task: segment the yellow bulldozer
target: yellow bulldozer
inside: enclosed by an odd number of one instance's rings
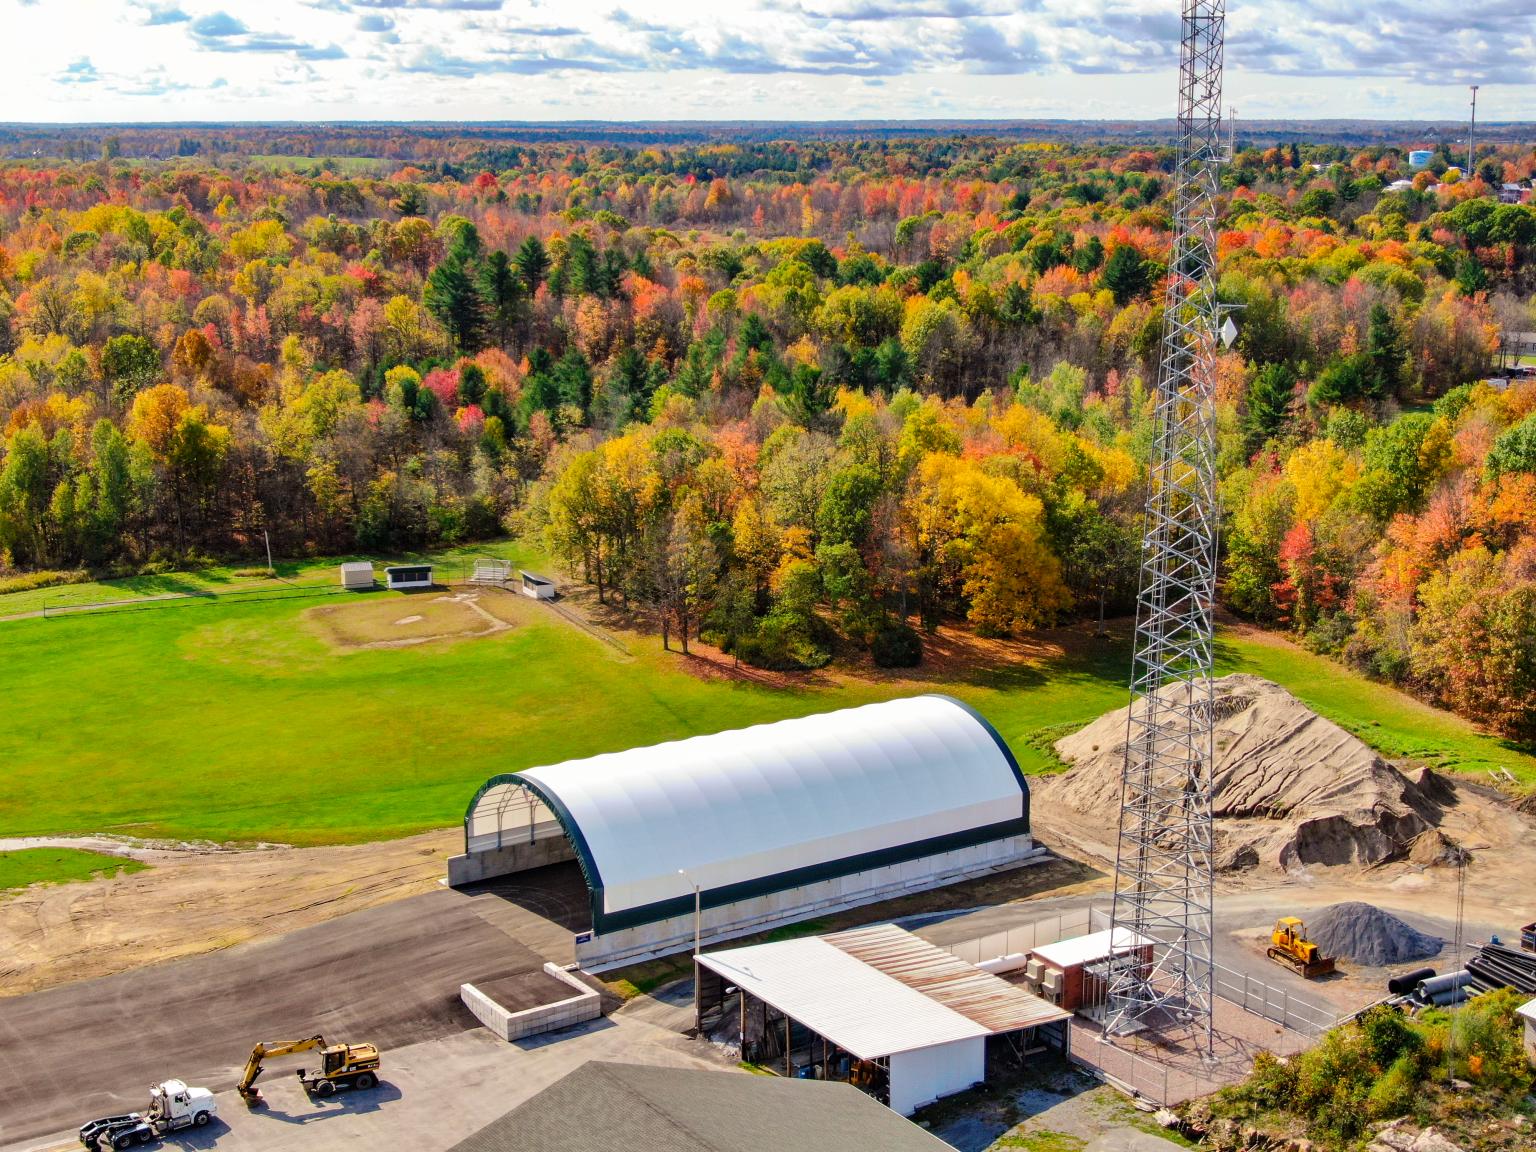
[[[253,1048],[237,1087],[238,1094],[251,1106],[261,1102],[261,1093],[253,1086],[263,1071],[264,1061],[269,1058],[319,1049],[322,1063],[312,1075],[302,1068],[297,1071],[298,1078],[307,1091],[320,1096],[329,1096],[340,1086],[358,1089],[369,1089],[377,1083],[380,1058],[379,1049],[373,1044],[326,1044],[323,1036],[318,1034],[301,1040],[257,1043]]]
[[[1267,954],[1270,959],[1289,967],[1305,978],[1310,979],[1333,973],[1336,969],[1334,958],[1322,956],[1318,945],[1306,939],[1304,922],[1299,917],[1281,917],[1275,924]]]

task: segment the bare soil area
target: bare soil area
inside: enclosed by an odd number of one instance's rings
[[[87,882],[30,888],[0,902],[0,996],[12,996],[82,979],[103,976],[162,961],[200,954],[306,927],[349,913],[437,889],[448,855],[461,850],[462,832],[455,828],[399,840],[362,845],[313,848],[269,847],[242,850],[134,845],[122,851],[152,865],[145,871]]]
[[[319,606],[303,612],[304,624],[336,649],[351,650],[405,647],[437,641],[483,637],[507,630],[520,622],[527,610],[516,594],[503,589],[487,587],[455,592],[420,592],[404,600],[393,597]]]

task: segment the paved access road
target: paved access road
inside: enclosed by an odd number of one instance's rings
[[[376,1088],[363,1092],[341,1092],[324,1100],[311,1100],[290,1075],[262,1079],[266,1107],[248,1109],[232,1090],[218,1093],[219,1117],[206,1128],[176,1135],[160,1146],[166,1149],[215,1149],[219,1152],[329,1152],[336,1149],[405,1149],[414,1152],[441,1152],[591,1059],[677,1067],[736,1068],[714,1056],[711,1048],[623,1011],[568,1031],[508,1044],[480,1028],[385,1052],[383,1078]],[[2,1152],[59,1152],[79,1146],[72,1132],[6,1146]]]
[[[545,959],[512,937],[504,901],[441,890],[360,912],[272,939],[0,1001],[0,1145],[11,1144],[78,1126],[91,1117],[145,1107],[149,1084],[173,1076],[216,1091],[233,1087],[253,1043],[324,1034],[328,1040],[373,1041],[384,1050],[386,1080],[394,1053],[403,1047],[466,1031],[478,1025],[458,999],[461,983],[501,978],[538,969]],[[287,1082],[312,1054],[273,1061],[261,1083]],[[482,917],[479,908],[495,904],[496,914]]]

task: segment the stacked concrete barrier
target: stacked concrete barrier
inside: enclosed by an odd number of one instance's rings
[[[484,1026],[503,1039],[510,1041],[571,1027],[595,1019],[601,1015],[601,1000],[599,994],[554,963],[545,963],[545,973],[573,989],[575,994],[567,998],[515,1012],[507,1010],[471,984],[461,985],[461,1000]]]

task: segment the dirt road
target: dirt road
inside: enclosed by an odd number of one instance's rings
[[[374,1041],[384,1049],[387,1074],[389,1050],[466,1030],[477,1024],[458,999],[459,985],[535,970],[544,960],[481,914],[478,903],[498,898],[440,890],[356,913],[268,940],[0,1001],[0,1144],[40,1136],[100,1115],[143,1106],[147,1084],[173,1075],[216,1090],[231,1088],[254,1042],[305,1037],[320,1031],[330,1039]],[[296,1057],[274,1066],[271,1078],[288,1077],[303,1061]]]

